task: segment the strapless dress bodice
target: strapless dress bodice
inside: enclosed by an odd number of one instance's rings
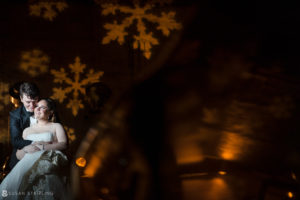
[[[36,141],[42,141],[49,142],[53,141],[53,133],[49,132],[45,132],[41,133],[31,134],[26,137],[27,140]]]

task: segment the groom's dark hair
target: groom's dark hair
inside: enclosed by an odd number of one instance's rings
[[[25,82],[21,84],[20,87],[19,91],[20,97],[23,97],[24,94],[32,99],[37,98],[35,97],[39,97],[40,93],[39,89],[35,83],[29,82]]]

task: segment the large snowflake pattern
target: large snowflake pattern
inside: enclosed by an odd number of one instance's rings
[[[68,85],[64,88],[60,87],[56,88],[53,88],[53,93],[52,98],[56,99],[61,103],[66,99],[68,94],[71,93],[73,94],[72,98],[68,98],[68,102],[67,107],[68,108],[72,109],[72,113],[75,117],[78,113],[78,110],[84,108],[84,103],[83,105],[82,101],[79,96],[80,94],[85,95],[85,87],[89,84],[97,82],[99,82],[100,77],[103,76],[104,72],[100,71],[98,72],[94,72],[94,70],[90,69],[85,78],[81,80],[80,81],[80,76],[84,71],[86,67],[86,65],[81,63],[79,57],[75,57],[75,62],[74,64],[70,64],[69,67],[71,71],[74,75],[74,79],[69,78],[67,73],[64,68],[62,68],[58,71],[59,70],[51,70],[51,72],[54,76],[54,82],[56,83]]]
[[[9,104],[10,100],[9,89],[9,85],[8,83],[0,82],[0,110],[3,110],[5,106]]]
[[[160,4],[162,6],[165,4],[171,4],[173,0],[147,0],[147,3],[150,4]],[[139,2],[139,0],[133,0],[136,1],[138,4]]]
[[[50,21],[54,21],[52,20],[57,16],[57,12],[62,12],[66,7],[67,9],[68,5],[65,1],[54,1],[48,0],[50,1],[40,1],[34,4],[29,5],[30,15],[35,16],[40,16]]]
[[[159,4],[161,6],[167,5],[172,3],[174,1],[172,0],[143,0],[144,4],[156,5]],[[100,5],[105,4],[115,4],[119,3],[119,0],[94,0],[95,3]],[[140,0],[132,0],[130,1],[134,4],[139,4],[141,3]]]
[[[21,60],[19,68],[29,74],[30,76],[34,77],[47,72],[49,67],[48,68],[49,60],[50,60],[48,56],[40,50],[38,49],[33,49],[35,50],[23,52],[21,55]]]
[[[116,39],[121,46],[125,40],[125,36],[129,35],[128,28],[136,23],[137,34],[133,36],[133,48],[142,50],[144,56],[149,60],[151,56],[151,49],[153,45],[158,45],[159,43],[158,39],[153,36],[153,32],[147,30],[146,26],[145,21],[151,22],[152,24],[157,25],[156,29],[162,32],[163,36],[169,36],[171,30],[177,30],[181,28],[181,24],[175,21],[175,16],[176,12],[161,12],[160,17],[150,13],[154,5],[152,4],[147,4],[142,7],[137,4],[136,3],[134,8],[117,4],[102,4],[102,15],[106,16],[110,14],[116,15],[118,11],[127,15],[121,23],[118,23],[116,20],[112,23],[108,23],[103,26],[108,31],[106,36],[102,39],[102,44],[107,44]]]

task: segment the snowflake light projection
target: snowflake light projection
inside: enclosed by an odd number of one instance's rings
[[[70,143],[72,143],[76,138],[75,132],[73,128],[70,128],[66,126],[64,126],[64,128],[66,132],[69,142]]]
[[[9,104],[10,100],[9,89],[9,85],[8,83],[0,82],[0,110],[3,110],[5,106]]]
[[[117,4],[107,4],[109,3],[101,5],[103,9],[102,11],[102,15],[106,16],[110,14],[116,15],[118,11],[128,16],[119,24],[116,20],[112,23],[108,23],[103,26],[108,31],[106,36],[102,39],[102,44],[107,44],[116,39],[121,46],[125,40],[125,36],[129,35],[128,28],[136,23],[137,34],[133,36],[133,48],[142,50],[144,56],[148,59],[150,59],[152,53],[151,52],[152,45],[158,45],[159,43],[158,39],[154,37],[152,32],[146,30],[146,26],[145,22],[147,21],[155,25],[157,25],[156,29],[162,32],[163,36],[169,36],[171,30],[177,30],[181,28],[181,24],[175,21],[175,12],[161,12],[160,17],[150,13],[154,5],[152,4],[147,4],[142,7],[137,4],[136,3],[134,8]]]
[[[36,3],[29,5],[30,15],[35,16],[40,16],[50,21],[54,21],[52,20],[57,16],[57,12],[62,12],[66,7],[67,9],[68,5],[65,1],[53,1],[50,0],[46,1],[40,1]]]
[[[160,4],[162,6],[165,4],[171,4],[173,0],[147,0],[147,3],[150,4]],[[137,1],[139,0],[134,0]]]
[[[170,4],[174,1],[172,0],[144,0],[144,3],[147,4],[152,4],[150,5],[159,4],[161,6],[165,5],[166,4]],[[94,0],[95,3],[100,5],[102,4],[106,4],[108,3],[112,4],[116,4],[120,1],[116,0]],[[139,4],[141,3],[140,0],[132,0],[130,1],[134,4]]]
[[[33,49],[35,50],[23,52],[21,56],[21,60],[19,68],[27,73],[31,76],[34,77],[47,72],[48,71],[49,57],[41,51],[37,49]]]
[[[93,69],[92,69],[86,74],[86,78],[82,80],[80,80],[80,76],[84,71],[86,67],[86,65],[81,63],[79,57],[75,57],[75,62],[74,64],[70,64],[69,67],[71,71],[74,75],[74,80],[68,77],[68,75],[63,67],[62,69],[61,67],[60,71],[55,70],[51,70],[51,72],[54,76],[54,82],[56,83],[68,85],[64,88],[61,87],[57,88],[53,88],[53,93],[52,98],[56,99],[61,103],[67,98],[68,100],[67,108],[68,108],[72,109],[72,113],[75,117],[78,113],[78,110],[84,108],[84,105],[79,97],[80,94],[85,95],[85,87],[89,84],[97,82],[99,82],[100,77],[105,73],[101,71],[95,73]],[[72,98],[68,98],[67,97],[68,92],[73,94]]]

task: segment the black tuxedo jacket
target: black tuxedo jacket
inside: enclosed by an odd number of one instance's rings
[[[32,143],[32,141],[28,140],[24,140],[22,137],[23,130],[28,127],[30,126],[30,115],[26,110],[24,106],[22,104],[22,106],[10,112],[10,138],[12,146],[13,146],[13,150],[12,154],[10,158],[9,167],[12,169],[16,164],[19,160],[17,159],[16,154],[17,149],[22,149],[23,147],[28,145]]]

